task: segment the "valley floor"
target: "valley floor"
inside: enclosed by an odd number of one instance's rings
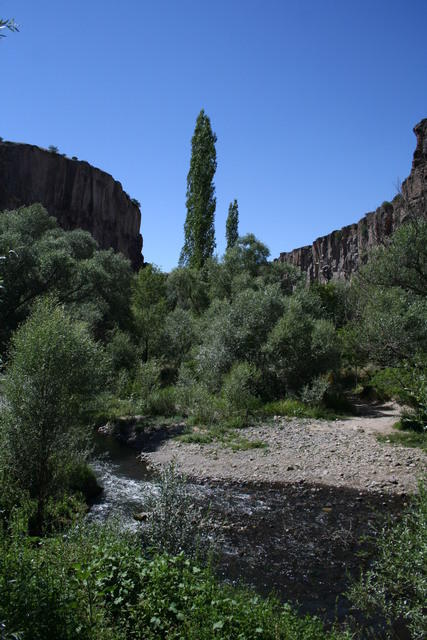
[[[421,450],[387,444],[387,435],[393,433],[393,425],[398,419],[398,408],[391,403],[379,406],[360,407],[360,416],[331,421],[276,417],[272,423],[253,426],[242,431],[248,441],[261,441],[265,447],[234,451],[218,442],[208,444],[186,443],[173,438],[164,440],[155,451],[141,453],[141,457],[149,466],[158,467],[174,461],[180,471],[196,481],[222,481],[277,485],[301,483],[316,484],[367,491],[385,492],[404,495],[416,490],[417,480],[427,469],[427,457]],[[386,442],[378,442],[377,435],[386,436]]]

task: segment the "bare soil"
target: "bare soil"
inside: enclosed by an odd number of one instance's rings
[[[275,417],[271,423],[254,426],[242,430],[241,434],[250,441],[262,441],[268,448],[234,451],[218,442],[207,444],[185,443],[173,438],[163,440],[155,450],[141,453],[141,458],[152,467],[162,466],[174,461],[179,469],[191,479],[210,482],[221,481],[276,486],[301,483],[351,489],[392,493],[402,495],[416,491],[417,480],[427,469],[427,456],[420,450],[378,442],[376,435],[386,435],[393,432],[393,426],[398,419],[398,407],[390,403],[383,405],[361,405],[358,409],[358,417],[329,421]]]

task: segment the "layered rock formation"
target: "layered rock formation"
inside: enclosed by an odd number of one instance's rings
[[[427,215],[427,119],[424,119],[413,129],[418,141],[414,154],[411,173],[402,185],[401,193],[394,198],[392,202],[385,202],[373,212],[369,212],[357,223],[349,225],[317,239],[312,244],[280,254],[279,261],[291,263],[307,274],[307,280],[323,282],[348,279],[366,261],[369,250],[376,245],[386,242],[388,237],[411,215]]]
[[[124,191],[120,183],[104,172],[83,161],[73,160],[32,145],[6,142],[0,142],[0,211],[16,208],[38,202],[44,205],[50,214],[58,219],[59,224],[66,229],[81,228],[90,232],[102,249],[112,248],[129,258],[134,268],[141,266],[143,262],[140,229],[141,216],[139,208]]]

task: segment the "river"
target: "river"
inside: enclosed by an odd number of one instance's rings
[[[189,488],[196,502],[209,506],[212,520],[221,532],[221,545],[218,563],[218,571],[220,576],[233,583],[245,582],[264,595],[274,592],[281,600],[290,602],[304,613],[316,614],[328,621],[343,620],[350,612],[349,602],[342,595],[349,583],[349,578],[358,574],[372,552],[374,540],[385,518],[398,516],[402,508],[404,498],[346,489],[301,483],[284,487],[189,483]],[[147,495],[156,491],[156,478],[137,458],[136,452],[108,437],[98,437],[93,468],[104,491],[92,505],[89,516],[91,520],[104,522],[108,517],[119,517],[124,526],[137,530],[141,526],[132,516],[142,509]]]

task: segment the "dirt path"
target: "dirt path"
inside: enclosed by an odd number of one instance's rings
[[[198,481],[226,480],[234,482],[279,485],[291,483],[307,483],[335,487],[344,487],[366,491],[377,491],[403,494],[415,491],[418,477],[427,470],[427,457],[421,450],[389,445],[377,441],[376,435],[391,433],[393,425],[398,419],[397,409],[392,403],[378,407],[358,406],[359,416],[343,420],[330,421],[299,419],[276,418],[272,424],[251,427],[243,431],[242,435],[249,440],[260,440],[268,446],[264,449],[251,449],[244,451],[234,451],[217,443],[204,445],[183,443],[175,439],[165,440],[156,451],[141,454],[144,460],[155,467],[167,464],[174,460],[181,471]]]

